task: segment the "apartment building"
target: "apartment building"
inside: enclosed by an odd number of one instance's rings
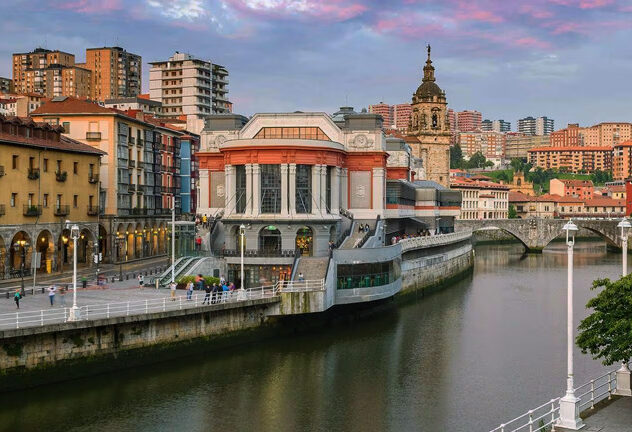
[[[554,130],[554,120],[549,118],[545,116],[535,118],[530,116],[518,120],[517,131],[523,133],[526,135],[547,135],[551,134]]]
[[[606,147],[572,146],[574,147],[544,147],[534,148],[528,151],[529,161],[536,167],[540,167],[544,169],[559,169],[574,173],[590,173],[597,170],[604,171],[610,171],[612,168],[612,148]]]
[[[394,128],[394,120],[393,122],[394,114],[394,109],[392,105],[387,104],[383,102],[377,104],[369,105],[368,109],[369,113],[381,115],[383,119],[383,128],[390,129]]]
[[[525,194],[521,192],[516,192],[510,191],[508,197],[509,205],[513,206],[516,212],[517,218],[525,219],[538,218],[551,219],[555,217],[555,213],[556,199],[550,195],[536,196]]]
[[[481,122],[481,130],[484,131],[507,132],[511,132],[511,123],[503,120],[504,119],[493,120],[486,119]]]
[[[202,118],[207,115],[215,113],[229,113],[230,105],[227,99],[228,71],[224,67],[213,64],[209,61],[196,58],[189,54],[177,52],[166,61],[152,62],[150,72],[150,99],[160,101],[163,105],[163,115],[173,117],[184,115],[195,118]]]
[[[404,132],[408,131],[408,126],[410,122],[412,112],[412,108],[411,104],[407,103],[397,104],[393,106],[394,125],[397,130]]]
[[[0,93],[13,93],[14,91],[13,80],[9,78],[1,77],[0,78]]]
[[[131,53],[120,47],[103,47],[86,49],[86,63],[76,65],[91,71],[91,85],[90,98],[94,100],[103,101],[107,99],[134,97],[141,93],[142,83],[142,59],[140,55]]]
[[[162,104],[161,102],[149,99],[148,95],[138,95],[140,96],[110,99],[106,99],[104,102],[104,107],[111,108],[123,111],[131,110],[140,111],[146,114],[151,114],[158,116],[162,114]]]
[[[613,180],[624,180],[632,178],[632,141],[626,141],[614,146],[613,151]]]
[[[67,136],[107,152],[102,161],[100,173],[102,187],[98,202],[102,212],[100,224],[101,236],[106,239],[107,257],[111,262],[152,256],[166,252],[168,227],[172,206],[176,207],[176,213],[181,214],[180,175],[181,166],[180,153],[180,139],[187,132],[147,121],[141,111],[123,112],[73,98],[58,98],[44,104],[31,114],[35,120],[62,125]]]
[[[78,224],[83,228],[77,246],[78,263],[92,263],[93,254],[100,250],[98,222],[99,209],[98,204],[100,159],[106,154],[97,148],[79,142],[62,135],[62,126],[34,122],[34,120],[0,116],[0,278],[15,276],[24,268],[28,273],[33,252],[41,253],[39,272],[49,272],[60,269],[64,264],[71,265],[73,253],[73,244],[69,239],[69,233],[64,224],[66,218]]]
[[[606,146],[611,148],[620,143],[632,140],[632,123],[617,122],[606,122],[585,128],[581,128],[580,134],[582,135],[582,144],[586,146]]]
[[[576,147],[584,144],[583,143],[582,138],[580,132],[584,128],[580,128],[578,124],[568,124],[567,128],[561,129],[557,131],[552,132],[550,138],[550,145],[554,147]]]
[[[452,177],[450,180],[450,189],[460,191],[462,195],[462,201],[459,219],[466,220],[479,219],[506,219],[508,216],[508,209],[509,187],[504,185],[488,181],[476,180],[464,177]]]
[[[456,127],[459,131],[464,132],[477,131],[481,130],[482,116],[480,112],[473,110],[464,110],[456,113]]]
[[[517,132],[510,132],[505,134],[505,155],[506,159],[521,158],[525,159],[528,158],[528,151],[534,148],[543,147],[550,147],[551,135],[543,135],[539,136],[535,135],[527,135]]]
[[[459,133],[459,141],[458,141],[465,156],[470,157],[479,151],[488,159],[494,159],[498,160],[504,158],[506,141],[505,134],[500,132],[488,131],[482,132],[463,132]]]
[[[551,194],[563,196],[570,196],[582,199],[583,200],[592,199],[594,196],[594,186],[592,181],[588,180],[564,179],[551,179],[549,185],[549,190]]]

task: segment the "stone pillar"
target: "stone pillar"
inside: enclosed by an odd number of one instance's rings
[[[321,165],[320,190],[320,207],[323,214],[328,213],[327,204],[327,165]]]
[[[246,204],[244,214],[247,215],[251,215],[252,213],[253,192],[252,183],[253,176],[252,173],[252,164],[245,164],[246,182]]]
[[[616,372],[616,387],[615,394],[622,396],[632,396],[631,381],[631,373],[627,366],[627,362],[623,362],[620,368]]]
[[[289,166],[289,215],[292,216],[296,214],[296,163],[290,163]]]
[[[252,176],[253,180],[252,185],[252,214],[256,216],[261,213],[260,204],[261,189],[260,185],[261,181],[261,169],[259,164],[252,164]]]
[[[288,164],[280,164],[281,186],[281,215],[285,216],[289,215],[288,202]]]
[[[373,194],[372,201],[373,199],[373,204],[372,208],[379,214],[383,216],[382,211],[384,209],[385,189],[385,168],[373,168],[373,180],[372,184]]]
[[[226,198],[225,211],[226,215],[234,214],[235,208],[236,194],[235,175],[235,167],[232,165],[225,165],[225,188],[226,192],[225,194]]]
[[[331,199],[331,213],[336,215],[339,214],[340,204],[340,180],[341,182],[340,174],[341,170],[340,167],[334,167],[331,171],[331,186],[332,184],[331,191],[332,196]]]
[[[210,175],[209,170],[199,170],[199,185],[198,206],[199,210],[203,210],[198,213],[206,213],[210,207],[210,192],[211,188],[210,181]]]
[[[348,190],[348,181],[349,183],[348,168],[341,168],[340,173],[340,197],[341,203],[340,207],[345,209],[349,209]]]
[[[312,168],[312,214],[318,214],[320,211],[320,201],[321,203],[320,194],[320,179],[321,165],[313,165]]]

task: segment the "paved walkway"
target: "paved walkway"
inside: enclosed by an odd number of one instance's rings
[[[590,432],[628,432],[632,431],[632,397],[622,397],[602,408],[597,410],[594,414],[584,420],[585,426],[581,431]]]

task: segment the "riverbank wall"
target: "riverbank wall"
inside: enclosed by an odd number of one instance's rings
[[[271,332],[274,322],[270,317],[278,313],[280,298],[274,297],[243,302],[212,305],[205,307],[87,321],[69,322],[44,326],[0,331],[0,391],[9,391],[94,374],[105,371],[173,358],[208,349],[210,344],[217,348],[263,338],[267,327]]]

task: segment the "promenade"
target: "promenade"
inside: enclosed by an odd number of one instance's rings
[[[584,414],[590,415],[584,419],[585,426],[582,430],[586,432],[628,432],[632,430],[632,397],[619,397],[609,403],[607,403],[601,408],[595,408],[595,412],[591,413],[590,410],[585,411]],[[565,429],[560,428],[556,428],[557,431],[565,431]]]

